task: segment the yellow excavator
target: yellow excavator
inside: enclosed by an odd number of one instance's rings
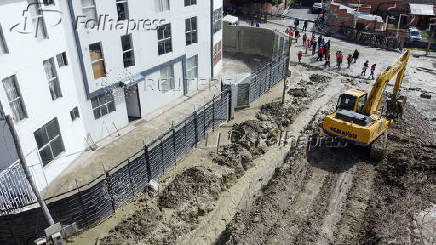
[[[337,101],[336,110],[324,118],[323,125],[323,131],[327,134],[353,144],[367,146],[371,147],[370,154],[372,159],[379,160],[383,159],[386,142],[386,131],[395,118],[402,116],[405,101],[405,97],[399,95],[400,86],[402,84],[405,71],[410,55],[410,50],[406,50],[402,54],[400,58],[378,75],[369,95],[366,92],[355,89],[351,89],[341,95]],[[386,101],[386,111],[382,113],[380,110],[382,103],[382,95],[388,83],[395,75],[397,76],[392,95]]]

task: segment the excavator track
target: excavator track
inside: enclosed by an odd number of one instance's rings
[[[373,160],[378,162],[383,160],[384,156],[385,156],[386,148],[387,136],[387,132],[385,132],[385,133],[381,135],[371,144],[370,149],[370,158]]]

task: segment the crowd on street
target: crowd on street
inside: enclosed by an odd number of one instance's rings
[[[308,50],[311,50],[313,56],[318,55],[314,62],[320,61],[324,61],[323,68],[331,67],[331,44],[330,40],[326,40],[322,35],[317,36],[313,31],[310,37],[307,33],[307,25],[309,21],[305,20],[300,33],[299,23],[299,19],[294,19],[294,27],[285,29],[285,33],[290,36],[291,43],[295,40],[297,44],[300,38],[302,41],[302,46],[305,50],[305,54],[308,54]],[[359,58],[360,53],[356,48],[353,53],[346,56],[347,64],[347,69],[350,69],[351,65],[355,64]],[[339,71],[342,67],[342,65],[344,54],[341,50],[337,50],[335,54],[336,56],[336,66]],[[359,75],[365,77],[367,71],[369,67],[369,62],[370,61],[366,60],[363,65],[361,74]],[[374,79],[376,64],[372,64],[370,68],[370,73],[368,78]],[[303,49],[300,49],[297,54],[298,63],[302,63]]]

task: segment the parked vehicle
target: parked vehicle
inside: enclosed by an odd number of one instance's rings
[[[421,41],[422,39],[422,35],[420,31],[416,28],[414,27],[410,27],[408,30],[408,36],[409,40],[414,41]]]
[[[322,3],[314,3],[312,7],[311,12],[314,14],[319,14],[323,12],[323,7]]]
[[[238,17],[230,15],[226,15],[225,17],[224,15],[223,21],[225,24],[230,25],[236,26],[239,25],[239,21]]]

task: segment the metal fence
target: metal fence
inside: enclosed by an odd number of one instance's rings
[[[205,137],[208,131],[213,131],[230,118],[232,107],[232,95],[231,89],[226,89],[207,103],[151,141],[135,154],[123,162],[112,168],[106,170],[104,174],[84,185],[78,186],[74,190],[46,199],[51,214],[55,221],[64,225],[76,223],[79,230],[96,224],[113,213],[123,204],[132,199],[135,194],[142,190],[152,179],[156,179],[176,164],[176,159],[187,153],[201,140]],[[42,235],[47,225],[40,208],[35,208],[18,213],[8,209],[4,215],[0,215],[0,244],[31,244],[34,239]],[[254,101],[285,76],[285,69],[286,59],[282,57],[276,59],[265,66],[257,72],[252,74],[250,88],[250,102]]]
[[[0,212],[12,209],[16,210],[20,208],[28,205],[36,201],[36,198],[32,191],[30,186],[27,181],[23,170],[18,160],[17,161],[0,173]]]

